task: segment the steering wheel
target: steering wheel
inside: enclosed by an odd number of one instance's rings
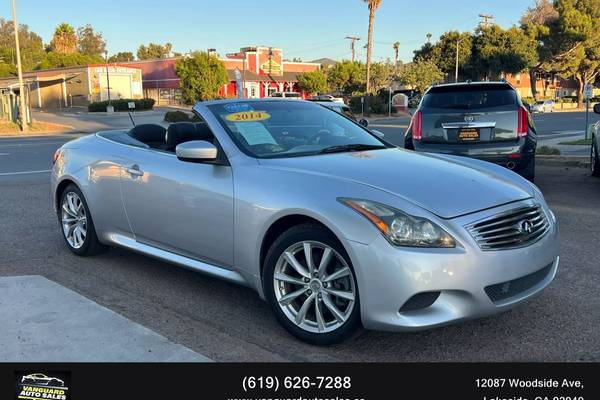
[[[307,144],[317,144],[322,136],[326,136],[331,135],[331,132],[329,130],[325,129],[320,129],[317,133],[312,136],[307,140]]]

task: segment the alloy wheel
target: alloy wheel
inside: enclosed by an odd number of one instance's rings
[[[84,205],[80,197],[75,192],[68,192],[63,198],[63,202],[61,208],[61,221],[65,237],[70,246],[76,249],[81,248],[85,242],[87,234],[87,219]]]
[[[341,255],[328,245],[314,241],[303,241],[294,244],[286,249],[279,258],[275,267],[273,281],[275,295],[279,306],[288,319],[304,330],[315,333],[325,333],[333,331],[342,326],[350,317],[354,308],[357,295],[353,271]]]

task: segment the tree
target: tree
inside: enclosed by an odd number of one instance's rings
[[[21,51],[21,60],[24,71],[33,69],[45,56],[44,46],[40,36],[34,32],[30,32],[27,25],[19,24],[19,39]],[[11,71],[16,70],[15,59],[15,42],[13,22],[0,18],[0,59],[1,69],[0,76],[8,76],[13,75]]]
[[[91,25],[87,24],[86,26],[78,28],[77,33],[78,49],[80,53],[92,56],[101,56],[105,53],[106,49],[106,43],[103,37],[101,32],[95,32]]]
[[[393,45],[394,53],[394,72],[397,76],[398,63],[399,55],[400,42],[396,41]]]
[[[533,25],[545,25],[554,20],[558,19],[558,13],[550,0],[536,0],[533,6],[529,7],[525,13],[522,17],[520,22],[522,26]]]
[[[317,94],[326,92],[328,88],[327,81],[327,76],[320,70],[303,73],[297,76],[299,86],[302,90],[312,94]]]
[[[530,82],[532,95],[537,101],[537,81],[539,76],[548,72],[543,69],[553,57],[553,48],[557,47],[551,45],[552,37],[550,34],[550,27],[554,25],[558,18],[558,13],[553,4],[548,0],[536,0],[533,6],[529,7],[521,19],[521,28],[525,34],[536,41],[537,63],[529,67],[528,71]]]
[[[383,88],[389,87],[390,80],[394,72],[394,68],[389,61],[386,63],[373,63],[371,69],[370,82],[370,86],[374,91],[378,91]]]
[[[192,54],[190,58],[183,58],[176,61],[175,68],[176,73],[180,79],[180,85],[184,100],[189,103],[217,98],[221,87],[229,82],[225,66],[217,57],[204,52],[197,52]]]
[[[109,58],[108,62],[113,63],[124,62],[133,61],[135,57],[133,53],[131,52],[119,52],[109,57]]]
[[[444,78],[444,74],[434,62],[430,60],[417,59],[411,63],[404,66],[400,72],[399,76],[399,80],[405,85],[413,87],[421,93],[424,93],[427,88],[433,84],[440,81]]]
[[[53,37],[50,44],[51,49],[56,52],[64,54],[71,54],[77,52],[77,36],[73,27],[66,23],[61,23],[55,30]]]
[[[167,43],[164,45],[153,43],[149,43],[149,46],[140,45],[137,51],[137,57],[139,60],[156,59],[169,57],[171,55],[172,47],[172,43]]]
[[[346,94],[351,94],[358,91],[364,91],[365,80],[364,77],[364,69],[360,63],[347,60],[343,60],[332,66],[328,71],[327,78],[330,90],[333,91],[340,91]]]
[[[560,50],[553,52],[556,54],[548,64],[562,76],[572,76],[579,82],[578,99],[579,108],[583,106],[583,88],[588,83],[593,83],[597,76],[600,68],[600,54],[598,48],[600,44],[600,32],[597,28],[600,24],[600,0],[556,0],[555,7],[558,13],[558,18],[550,28],[551,36],[555,39],[550,43]]]
[[[373,31],[375,14],[376,10],[380,7],[382,0],[362,0],[367,3],[369,11],[368,37],[367,44],[367,49],[366,72],[366,92],[369,93],[371,92],[370,81],[371,67],[371,63],[373,35]]]
[[[494,78],[504,73],[518,73],[532,66],[537,62],[536,41],[515,26],[505,31],[499,25],[494,25],[487,27],[482,27],[477,28],[473,41],[473,54],[471,62],[473,68],[480,77],[490,78]]]
[[[103,63],[104,59],[99,56],[91,56],[77,52],[68,54],[51,51],[45,54],[45,58],[37,65],[35,69],[44,69],[77,66],[99,63]]]
[[[454,72],[456,67],[457,49],[457,42],[458,44],[458,64],[459,68],[462,68],[468,64],[471,58],[472,46],[472,38],[470,33],[466,32],[461,33],[457,31],[449,31],[441,35],[439,41],[436,43],[434,52],[438,61],[438,65],[443,72],[450,74]]]

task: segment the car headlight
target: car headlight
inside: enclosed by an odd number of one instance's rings
[[[372,201],[354,199],[340,198],[338,200],[361,214],[374,224],[388,240],[394,245],[410,247],[449,248],[455,247],[455,241],[453,237],[433,222],[427,219],[410,215],[391,207]]]

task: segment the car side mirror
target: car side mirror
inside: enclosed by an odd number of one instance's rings
[[[372,133],[378,137],[382,139],[383,139],[385,135],[384,134],[383,132],[376,130],[371,130]]]
[[[593,108],[594,113],[599,114],[600,114],[600,103],[596,103]]]
[[[368,127],[369,123],[368,120],[367,120],[363,118],[364,119],[360,119],[358,123],[362,126],[364,127]]]
[[[202,163],[201,162],[213,161],[217,158],[218,150],[213,144],[207,141],[197,140],[182,143],[176,146],[175,152],[178,159],[182,161]]]

